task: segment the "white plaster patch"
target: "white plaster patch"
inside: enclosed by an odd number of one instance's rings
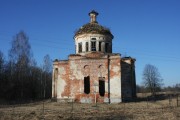
[[[108,92],[108,82],[105,82],[105,92]]]
[[[105,97],[104,99],[104,103],[108,103],[109,102],[109,98]]]
[[[76,77],[74,78],[81,80],[83,77],[83,73],[81,71],[81,66],[80,66],[73,61],[71,61],[70,64],[70,68],[72,71],[71,76],[70,74],[70,79],[74,79],[73,75],[74,76]]]
[[[59,76],[57,83],[57,91],[58,95],[57,93],[57,98],[62,98],[61,94],[64,92],[64,88],[66,85],[66,84],[65,80],[60,77],[62,76]]]
[[[63,68],[65,67],[59,67],[59,70],[60,74],[65,75],[66,73],[65,69]]]
[[[114,77],[110,79],[110,93],[111,95],[109,96],[113,97],[117,97],[121,98],[121,88],[120,75],[118,76],[119,75],[115,76]]]
[[[131,62],[132,61],[128,60],[123,61],[129,64],[131,64]]]
[[[82,97],[80,100],[81,103],[92,103],[92,98]]]
[[[120,98],[112,98],[110,99],[111,103],[118,103],[122,102],[122,99]]]
[[[113,68],[113,72],[119,72],[120,68],[119,66],[114,66]]]

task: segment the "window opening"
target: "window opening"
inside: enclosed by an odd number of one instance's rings
[[[58,77],[58,68],[56,68],[54,74],[55,79],[59,78]]]
[[[87,41],[86,43],[86,52],[90,51],[89,50],[89,46]]]
[[[82,51],[82,43],[78,43],[79,51],[80,54]]]
[[[90,77],[88,76],[86,77],[84,77],[84,93],[89,94],[90,92]]]
[[[96,38],[91,38],[91,40],[96,40]]]
[[[99,42],[99,51],[101,51],[101,43],[103,42]]]
[[[105,78],[103,77],[99,77],[99,92],[100,96],[104,96],[105,94]]]
[[[96,51],[96,41],[92,41],[91,44],[91,51]]]
[[[78,50],[77,49],[77,45],[75,45],[75,50]],[[74,51],[76,52],[78,51]]]
[[[105,52],[108,52],[109,43],[105,43]]]

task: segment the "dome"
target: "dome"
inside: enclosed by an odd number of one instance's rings
[[[97,23],[96,18],[98,14],[96,11],[92,10],[89,14],[90,18],[90,23],[88,23],[84,25],[75,32],[75,36],[83,34],[87,34],[89,33],[96,34],[100,34],[112,36],[111,37],[113,40],[113,36],[108,28],[105,27],[98,24],[98,21]]]
[[[98,13],[94,10],[89,13],[90,18],[90,22],[86,24],[81,27],[76,31],[74,36],[75,44],[75,53],[78,54],[83,55],[83,56],[88,54],[93,53],[92,57],[93,55],[95,58],[96,54],[95,56],[94,54],[99,53],[105,54],[106,53],[112,53],[112,43],[113,35],[112,35],[110,30],[107,28],[99,24],[98,23],[96,19]]]
[[[82,34],[92,33],[95,34],[99,34],[110,35],[113,39],[113,36],[108,28],[102,26],[97,23],[88,23],[84,25],[80,28],[80,29],[75,32],[75,36]]]

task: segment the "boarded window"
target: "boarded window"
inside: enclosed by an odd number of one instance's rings
[[[91,51],[96,51],[96,41],[92,41],[91,44]]]
[[[87,41],[86,43],[86,52],[90,51],[89,50],[89,46]]]
[[[82,51],[82,43],[78,43],[78,52],[81,53]]]
[[[90,77],[88,76],[86,77],[84,77],[84,93],[89,94],[90,92]]]
[[[103,77],[99,77],[99,92],[100,96],[104,96],[105,92],[105,80],[104,79],[106,78]]]

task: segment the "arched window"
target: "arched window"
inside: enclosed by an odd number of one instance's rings
[[[78,52],[81,53],[82,51],[82,43],[78,43]]]
[[[89,75],[90,73],[90,69],[88,65],[85,65],[84,68],[84,77],[85,75],[84,80],[84,93],[89,94],[90,92],[90,79]]]
[[[91,41],[91,51],[96,51],[96,41]]]
[[[109,43],[105,43],[105,52],[109,52]]]
[[[105,78],[103,77],[99,77],[99,92],[100,96],[104,96],[105,92]]]
[[[86,43],[86,52],[90,51],[89,50],[89,45],[87,41]]]
[[[86,77],[84,77],[84,93],[89,94],[90,92],[90,77],[88,76]]]
[[[99,42],[99,51],[101,51],[101,43],[103,42]]]
[[[54,79],[58,79],[58,68],[55,68],[54,75]]]

